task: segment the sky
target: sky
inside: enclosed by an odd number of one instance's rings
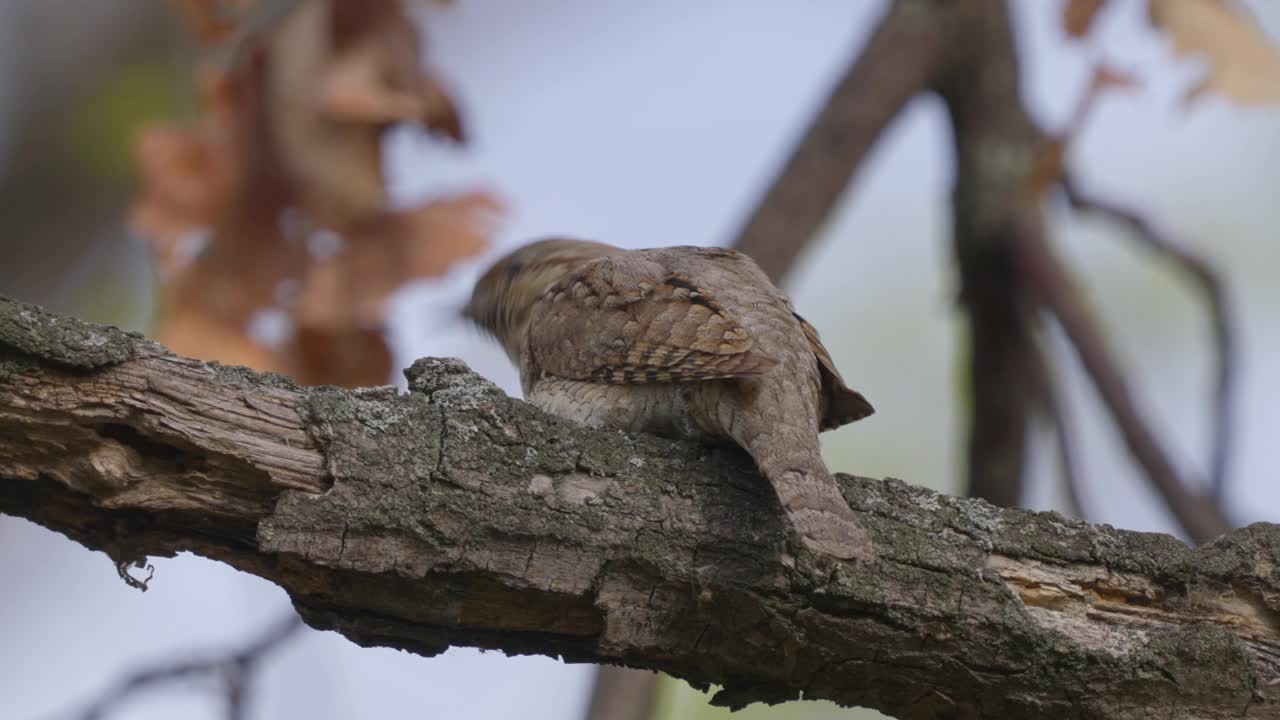
[[[493,250],[445,280],[411,287],[396,299],[393,336],[399,366],[421,355],[455,355],[516,394],[516,376],[495,344],[449,319],[479,270],[501,252],[547,234],[570,234],[630,247],[727,243],[885,6],[870,0],[588,2],[584,0],[462,0],[449,10],[428,12],[429,61],[452,85],[475,142],[461,151],[437,146],[416,132],[398,132],[388,145],[396,195],[403,201],[486,185],[503,195],[513,211]],[[1216,100],[1185,110],[1179,96],[1197,74],[1196,63],[1172,64],[1168,44],[1147,29],[1139,1],[1117,0],[1101,19],[1100,35],[1085,44],[1069,42],[1057,27],[1058,1],[1014,3],[1027,104],[1045,127],[1061,128],[1088,82],[1092,61],[1103,57],[1144,77],[1142,89],[1102,101],[1069,156],[1087,187],[1147,212],[1174,235],[1218,260],[1236,295],[1244,347],[1243,391],[1230,507],[1241,520],[1280,519],[1280,489],[1268,480],[1275,464],[1274,425],[1280,398],[1280,336],[1274,328],[1280,179],[1280,112],[1243,113]],[[959,344],[947,223],[951,159],[944,116],[936,100],[915,101],[878,146],[789,287],[800,312],[820,329],[846,379],[876,403],[877,416],[824,436],[832,469],[872,476],[891,475],[944,490],[959,489],[964,430],[956,355]],[[183,653],[235,644],[288,610],[287,597],[270,583],[195,557],[159,560],[152,590],[142,595],[120,583],[108,558],[20,520],[0,516],[0,647],[0,692],[8,718],[46,718],[103,688],[119,671]],[[256,718],[572,718],[579,714],[590,684],[590,668],[459,648],[429,660],[391,650],[358,648],[333,633],[307,632],[266,665]],[[1204,313],[1174,274],[1148,260],[1111,228],[1053,212],[1057,243],[1077,270],[1150,417],[1187,466],[1203,465],[1208,371]],[[1136,476],[1098,405],[1058,340],[1091,519],[1148,531],[1174,528],[1159,502]],[[200,688],[146,696],[119,718],[217,717],[217,708]],[[1039,508],[1062,507],[1050,447],[1039,438],[1027,504]],[[1276,35],[1280,14],[1273,5],[1260,17]]]

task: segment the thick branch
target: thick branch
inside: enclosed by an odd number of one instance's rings
[[[422,360],[410,371],[411,393],[299,388],[281,378],[179,358],[140,338],[0,299],[0,511],[31,519],[120,559],[193,551],[265,577],[286,589],[309,625],[337,630],[359,644],[393,646],[430,656],[456,644],[663,670],[699,686],[722,685],[719,701],[733,705],[805,697],[876,707],[903,718],[1105,717],[1215,718],[1280,715],[1280,527],[1258,523],[1193,551],[1169,536],[1128,532],[936,494],[895,481],[840,477],[847,496],[877,545],[878,559],[856,568],[829,567],[789,542],[776,501],[741,452],[586,430],[511,399],[454,360]]]
[[[1006,219],[1021,196],[1042,135],[1023,107],[1019,93],[1020,69],[1006,0],[981,0],[962,4],[967,10],[952,17],[947,57],[934,85],[951,118],[956,169],[953,196],[953,242],[960,274],[961,301],[969,329],[970,412],[967,479],[969,494],[1005,507],[1019,504],[1026,457],[1027,437],[1042,389],[1038,383],[1041,361],[1037,345],[1034,309],[1027,297],[1025,280],[1019,272]],[[1039,219],[1026,230],[1043,236],[1045,229]]]
[[[954,238],[962,285],[961,298],[969,328],[970,427],[968,476],[969,494],[1005,507],[1019,503],[1028,432],[1032,420],[1037,358],[1034,329],[1009,240],[1002,232],[1012,199],[1019,197],[1042,139],[1019,97],[1019,69],[1006,0],[894,0],[862,50],[837,85],[732,246],[752,256],[775,281],[779,283],[823,223],[874,144],[904,106],[915,96],[930,89],[942,97],[952,121],[957,168],[954,197]]]

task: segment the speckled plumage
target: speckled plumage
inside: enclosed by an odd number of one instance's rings
[[[772,483],[795,528],[815,550],[844,559],[867,557],[866,538],[820,457],[818,433],[872,414],[870,403],[843,383],[815,329],[796,314],[789,301],[746,255],[720,248],[672,247],[629,251],[598,243],[555,239],[529,244],[504,257],[479,280],[465,314],[498,338],[518,368],[526,399],[544,410],[594,427],[649,432],[669,436],[729,439],[746,449]]]

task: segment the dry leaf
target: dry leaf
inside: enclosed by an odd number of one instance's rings
[[[1063,26],[1069,36],[1076,38],[1082,38],[1088,34],[1099,12],[1108,0],[1068,0],[1063,12]]]
[[[377,385],[389,380],[392,358],[383,334],[387,297],[407,281],[444,274],[458,259],[475,254],[486,245],[500,211],[497,200],[485,193],[468,194],[404,211],[389,212],[381,160],[381,136],[395,122],[418,122],[460,140],[463,130],[455,107],[436,80],[419,65],[420,37],[400,0],[178,0],[200,34],[231,50],[231,62],[211,62],[199,79],[204,116],[193,129],[155,127],[140,134],[135,148],[142,188],[133,210],[133,225],[151,239],[163,311],[157,338],[182,354],[289,374],[303,384]]]
[[[434,202],[417,209],[388,215],[375,222],[353,230],[347,243],[328,259],[317,261],[306,274],[294,314],[300,326],[318,328],[368,327],[382,322],[385,312],[384,303],[395,290],[411,280],[443,276],[458,260],[478,254],[486,245],[503,210],[499,201],[489,193],[472,193]]]
[[[367,34],[357,45],[335,57],[320,84],[319,105],[334,119],[376,124],[404,121],[419,121],[455,140],[463,140],[461,122],[455,106],[433,77],[421,72],[413,58],[413,47],[398,48],[377,35]]]
[[[131,225],[150,241],[160,274],[167,275],[190,254],[181,249],[189,245],[193,233],[205,233],[227,214],[241,180],[241,167],[235,116],[238,103],[237,91],[223,72],[204,72],[199,79],[202,101],[207,110],[201,122],[193,128],[158,126],[142,129],[135,138],[134,155],[140,182],[140,193],[131,210]]]
[[[222,42],[229,38],[236,28],[235,13],[243,9],[247,2],[222,0],[176,0],[177,6],[198,38],[209,44]]]
[[[133,226],[151,238],[159,257],[161,269],[166,272],[172,270],[170,256],[180,238],[193,231],[213,225],[226,207],[232,190],[233,177],[228,168],[230,158],[215,151],[200,133],[171,127],[155,127],[142,131],[135,143],[135,156],[139,171],[141,194],[132,211]]]
[[[1031,197],[1038,200],[1059,183],[1065,172],[1065,157],[1068,146],[1081,132],[1098,99],[1107,91],[1132,89],[1139,84],[1134,76],[1103,65],[1095,66],[1090,86],[1077,105],[1067,125],[1061,132],[1047,140],[1042,146],[1024,185],[1024,191]]]
[[[1225,0],[1149,0],[1148,12],[1151,23],[1171,35],[1175,57],[1204,54],[1210,63],[1210,70],[1204,79],[1187,94],[1186,101],[1190,103],[1206,93],[1214,93],[1240,104],[1261,104],[1280,103],[1280,50],[1259,28],[1255,22]]]
[[[347,387],[375,386],[387,383],[392,370],[392,355],[380,328],[329,331],[299,328],[285,344],[274,346],[253,341],[243,328],[227,326],[214,320],[198,306],[188,304],[175,309],[155,339],[168,347],[183,347],[186,354],[231,365],[242,365],[259,371],[284,374],[305,385],[331,384]]]
[[[274,349],[251,341],[243,326],[231,326],[219,321],[208,313],[201,305],[192,303],[172,303],[165,307],[165,321],[151,334],[156,341],[185,355],[232,365],[241,365],[263,372],[274,372],[294,376],[296,366],[293,358]]]
[[[337,384],[347,387],[377,386],[388,383],[392,370],[392,355],[380,328],[347,330],[328,332],[303,328],[299,330],[290,350],[293,367],[291,376],[303,384]]]
[[[299,200],[307,211],[333,228],[344,229],[385,211],[387,195],[382,164],[381,137],[393,121],[420,121],[461,138],[461,125],[453,104],[422,68],[418,56],[419,34],[397,0],[328,0],[299,6],[276,28],[265,47],[270,59],[267,69],[266,88],[271,138],[281,163],[300,192]]]

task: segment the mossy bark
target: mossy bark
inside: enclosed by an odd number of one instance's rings
[[[1255,524],[1195,550],[1168,536],[1124,531],[937,494],[899,481],[840,476],[845,496],[876,543],[877,558],[868,564],[831,566],[792,541],[768,486],[738,450],[584,429],[512,399],[455,360],[420,359],[408,372],[411,391],[302,388],[282,378],[180,358],[139,337],[0,299],[0,510],[50,527],[121,562],[190,550],[259,575],[284,587],[309,625],[337,630],[359,644],[391,646],[430,656],[458,644],[662,670],[698,686],[719,685],[718,701],[734,706],[804,697],[875,707],[901,718],[1207,718],[1280,716],[1280,526]]]

